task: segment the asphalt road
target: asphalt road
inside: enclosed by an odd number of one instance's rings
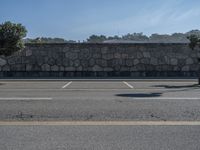
[[[200,125],[194,126],[180,123],[183,122],[195,123],[200,121],[200,88],[197,84],[196,80],[106,80],[83,80],[35,81],[14,80],[12,81],[0,80],[0,149],[45,149],[52,150],[56,149],[60,150],[71,149],[148,149],[156,150],[179,149],[183,150],[185,149],[196,150],[200,149],[199,145],[200,141]],[[42,122],[44,121],[59,122],[81,121],[79,125],[57,125],[54,124],[36,125],[30,123],[35,121]],[[120,125],[98,125],[98,121],[112,122],[117,121],[121,123]],[[147,122],[147,125],[128,125],[123,122],[130,121]],[[15,125],[15,121],[24,122],[29,121],[30,125],[28,126]],[[161,125],[153,124],[153,126],[148,124],[149,121],[157,122],[165,122]],[[85,121],[93,123],[97,121],[97,125],[83,125]],[[170,126],[170,121],[178,123],[179,126],[171,124]],[[4,126],[5,121],[8,125]]]
[[[61,81],[57,82],[41,81],[34,82],[28,81],[12,81],[8,82],[0,82],[0,120],[70,120],[83,120],[81,121],[90,120],[94,121],[105,120],[120,120],[118,121],[127,120],[138,120],[149,121],[153,120],[158,121],[179,121],[200,120],[200,87],[196,86],[194,81],[189,82],[167,81],[163,82],[147,81],[144,82],[128,81]]]
[[[0,149],[3,150],[200,150],[200,127],[198,126],[193,127],[189,126],[175,126],[171,127],[167,126],[58,126],[30,126],[32,127],[23,126],[17,127],[19,126],[7,126],[3,127],[0,127]]]

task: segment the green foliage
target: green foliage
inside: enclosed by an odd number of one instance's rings
[[[25,39],[24,42],[27,43],[75,43],[76,41],[69,40],[69,41],[66,40],[62,38],[57,38],[43,37],[37,37],[39,38],[31,39]]]
[[[103,35],[94,35],[90,36],[87,40],[87,42],[92,43],[97,43],[110,42],[108,41],[114,42],[112,41],[117,42],[127,41],[132,42],[147,42],[164,43],[188,43],[189,41],[188,36],[195,35],[199,37],[200,37],[200,30],[192,30],[190,31],[185,33],[181,33],[165,34],[153,34],[149,36],[145,35],[141,32],[141,33],[130,33],[120,36],[114,35],[116,36],[111,36],[107,37]]]
[[[88,38],[90,39],[87,39],[87,42],[92,43],[101,43],[107,39],[106,36],[102,35],[98,36],[99,35],[93,35]]]
[[[71,40],[69,41],[68,41],[62,38],[57,38],[43,37],[38,37],[34,39],[26,39],[25,42],[28,43],[74,43],[76,42]]]
[[[145,35],[142,34],[144,33],[132,33],[134,34],[129,34],[122,36],[122,39],[125,40],[139,41],[147,41],[150,39]]]
[[[195,45],[199,45],[200,43],[200,39],[197,35],[193,34],[189,36],[188,37],[189,41],[190,39],[190,44],[189,45],[191,49],[193,49],[197,46]]]
[[[4,55],[7,56],[11,55],[15,52],[20,50],[25,47],[24,46],[22,39],[26,36],[27,31],[25,27],[20,24],[11,23],[9,21],[2,24],[0,24],[0,55]]]

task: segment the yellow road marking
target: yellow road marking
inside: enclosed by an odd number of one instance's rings
[[[0,121],[0,126],[200,126],[200,121]]]

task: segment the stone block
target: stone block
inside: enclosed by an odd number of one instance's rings
[[[152,57],[150,60],[150,64],[153,65],[157,65],[158,63],[158,62],[157,58]]]
[[[76,71],[76,68],[74,67],[65,67],[65,71]]]
[[[94,66],[95,64],[95,58],[94,60],[93,58],[89,60],[89,66]]]
[[[114,71],[120,71],[121,67],[120,65],[116,65],[115,67],[114,65]]]
[[[145,71],[146,69],[144,64],[140,64],[136,65],[138,71]]]
[[[56,61],[56,65],[60,65],[58,66],[63,65],[63,58],[61,56],[61,58],[54,60]],[[44,61],[43,61],[44,63],[46,62]]]
[[[146,67],[146,71],[154,71],[155,70],[155,66],[153,65],[147,65]]]
[[[107,54],[109,49],[107,48],[109,47],[102,47],[101,50],[102,55],[103,54]]]
[[[78,53],[69,53],[69,58],[72,60],[78,59]]]
[[[41,67],[43,72],[44,71],[50,71],[51,69],[50,70],[50,65],[46,64],[43,64]]]
[[[192,58],[188,58],[186,61],[186,65],[190,65],[194,63],[193,59]]]
[[[0,59],[0,66],[3,66],[7,64],[7,61],[5,59],[1,58]]]
[[[73,60],[69,60],[69,65],[70,67],[74,67],[74,61]]]
[[[10,66],[9,65],[5,65],[1,67],[1,70],[4,71],[10,71]]]
[[[67,51],[66,53],[65,51],[65,58],[70,58],[70,56],[71,52]]]
[[[67,52],[71,50],[70,49],[68,45],[65,45],[62,49],[63,52]],[[74,48],[74,50],[75,50],[75,49]]]
[[[173,66],[171,65],[162,65],[162,70],[165,71],[173,71]]]
[[[26,65],[24,64],[17,64],[13,65],[10,65],[10,71],[26,71]]]
[[[158,61],[159,66],[160,65],[164,65],[167,64],[166,60],[163,58],[159,58]]]
[[[41,71],[41,66],[37,64],[33,64],[32,67],[31,71]]]
[[[79,67],[80,65],[80,61],[81,60],[78,59],[74,60],[73,66],[75,67]]]
[[[105,69],[104,67],[104,71],[115,71],[113,70],[115,69],[106,67]]]
[[[89,67],[89,63],[88,60],[84,60],[86,59],[82,60],[81,59],[81,64],[83,67],[84,68]]]
[[[51,58],[49,58],[47,63],[52,66],[53,65],[57,64],[56,63],[55,59]]]
[[[123,65],[123,63],[122,59],[113,59],[108,61],[107,62],[107,66],[111,67],[115,66],[119,66]]]
[[[95,53],[91,56],[96,59],[97,59],[102,57],[100,53]]]
[[[125,53],[122,53],[121,56],[122,59],[128,59],[129,57],[129,55]]]
[[[186,65],[186,60],[184,59],[178,59],[178,65],[182,67]]]
[[[54,65],[50,67],[51,69],[51,71],[59,71],[59,67],[56,65]]]
[[[190,65],[190,71],[199,71],[199,64],[192,64],[194,65]]]
[[[102,67],[107,67],[107,61],[106,60],[98,59],[96,60],[96,64]]]
[[[65,67],[61,66],[59,66],[59,71],[65,71]]]
[[[80,66],[76,68],[76,71],[83,71],[83,67],[81,66]]]
[[[187,66],[182,67],[182,71],[190,71],[190,66],[186,65]]]
[[[137,52],[136,54],[137,58],[140,58],[138,59],[143,58],[143,56],[142,52]]]
[[[170,60],[170,64],[173,65],[178,65],[178,59],[174,58],[171,58]]]
[[[132,66],[130,69],[130,71],[138,71],[138,68],[136,66]]]
[[[38,65],[42,65],[45,61],[44,56],[38,56],[35,58]]]
[[[28,49],[26,51],[26,56],[31,56],[32,54],[32,50]]]
[[[122,66],[120,69],[120,71],[130,71],[130,67],[128,67]]]
[[[143,52],[143,56],[146,58],[150,58],[151,56],[150,57],[150,52]]]
[[[30,64],[26,64],[26,71],[32,71],[32,65]]]
[[[98,65],[94,65],[96,66],[92,67],[93,71],[103,71],[104,69]]]
[[[65,59],[67,58],[63,59],[63,61],[62,65],[66,67],[69,66],[69,59]]]
[[[114,53],[114,58],[118,58],[117,59],[121,58],[121,54],[119,53]]]
[[[140,63],[145,64],[149,64],[150,63],[150,59],[148,58],[142,58],[140,61]]]
[[[88,49],[82,49],[79,54],[79,59],[90,59],[92,55]]]
[[[113,59],[113,54],[109,53],[107,54],[103,54],[102,57],[103,59],[108,60]]]
[[[135,59],[133,62],[134,65],[137,65],[141,62],[137,59]]]
[[[127,59],[126,61],[126,65],[130,67],[131,65],[132,67],[133,63],[132,59]]]
[[[178,66],[173,66],[173,71],[181,71],[181,68]]]
[[[57,53],[52,53],[51,57],[56,60],[57,59],[61,58],[59,57],[61,56]]]
[[[23,56],[22,58],[21,56],[21,62],[22,64],[26,64],[30,63],[31,58],[30,60],[31,55],[30,57]],[[14,64],[13,59],[10,63],[10,64]]]

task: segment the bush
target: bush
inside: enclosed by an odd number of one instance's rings
[[[197,45],[199,45],[200,43],[200,39],[197,35],[191,34],[193,35],[188,36],[189,41],[190,39],[190,45],[189,43],[190,48],[194,49],[196,46]]]
[[[11,55],[15,52],[20,50],[24,48],[24,44],[22,39],[26,36],[27,31],[25,27],[20,24],[11,23],[9,21],[2,24],[0,24],[0,55],[10,56]]]

